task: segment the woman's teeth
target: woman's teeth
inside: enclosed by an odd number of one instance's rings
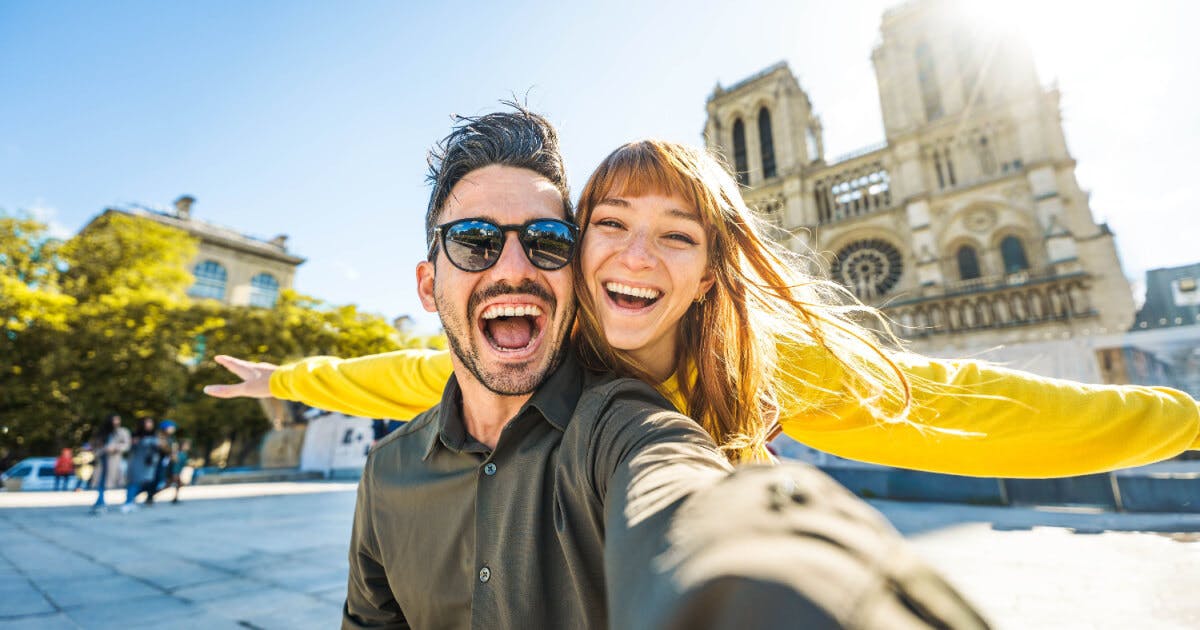
[[[539,316],[543,314],[541,308],[535,305],[494,305],[489,307],[482,313],[481,318],[485,320],[495,319],[501,317],[508,317]]]
[[[637,288],[615,282],[608,282],[604,285],[608,291],[619,294],[651,300],[657,299],[662,293],[654,289],[644,288]]]

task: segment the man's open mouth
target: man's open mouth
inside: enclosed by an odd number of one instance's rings
[[[479,327],[486,340],[499,353],[519,353],[532,347],[540,338],[547,322],[541,306],[529,304],[495,304],[484,309],[480,316]]]
[[[662,292],[655,289],[634,287],[617,282],[607,282],[604,286],[609,297],[617,306],[625,309],[638,310],[650,307],[662,297]]]

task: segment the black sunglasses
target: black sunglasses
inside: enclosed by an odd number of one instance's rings
[[[428,256],[432,261],[439,241],[450,262],[459,269],[470,272],[480,272],[492,267],[499,259],[505,246],[507,232],[514,231],[518,233],[518,239],[530,263],[539,269],[548,270],[561,269],[569,263],[573,255],[577,239],[577,227],[560,219],[535,219],[520,225],[498,225],[482,218],[467,218],[446,223],[435,227],[435,237]]]

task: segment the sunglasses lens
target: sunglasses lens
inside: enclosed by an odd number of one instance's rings
[[[531,263],[544,270],[554,270],[562,268],[570,261],[575,244],[575,233],[567,223],[553,220],[531,222],[521,235],[521,242]]]
[[[480,271],[489,267],[499,258],[504,241],[502,232],[497,226],[481,221],[462,221],[451,226],[443,233],[443,240],[447,256],[453,264],[467,271]]]

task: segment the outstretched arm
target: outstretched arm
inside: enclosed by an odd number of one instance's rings
[[[986,628],[986,623],[955,591],[921,561],[881,515],[814,468],[798,465],[743,467],[730,474],[725,459],[698,425],[678,414],[662,411],[647,413],[646,405],[629,398],[612,403],[597,440],[596,487],[605,506],[605,564],[610,628],[703,628],[742,630],[757,628]]]
[[[818,349],[804,349],[786,363],[792,371],[781,376],[793,400],[822,401],[809,408],[785,414],[781,423],[786,434],[808,445],[844,457],[891,466],[959,475],[1039,478],[1088,474],[1152,463],[1200,446],[1200,408],[1186,393],[1160,387],[1093,385],[1043,377],[974,360],[942,360],[910,355],[896,357],[913,384],[913,408],[907,422],[889,422],[875,418],[859,401],[815,389],[810,382],[835,390],[845,377],[839,364]]]
[[[244,381],[238,384],[206,386],[205,393],[224,398],[243,396],[261,397],[274,396],[282,399],[299,401],[314,407],[358,416],[407,420],[439,402],[446,382],[453,371],[448,350],[403,350],[353,359],[340,359],[332,357],[313,357],[282,366],[265,363],[255,363],[220,355],[216,360]]]

